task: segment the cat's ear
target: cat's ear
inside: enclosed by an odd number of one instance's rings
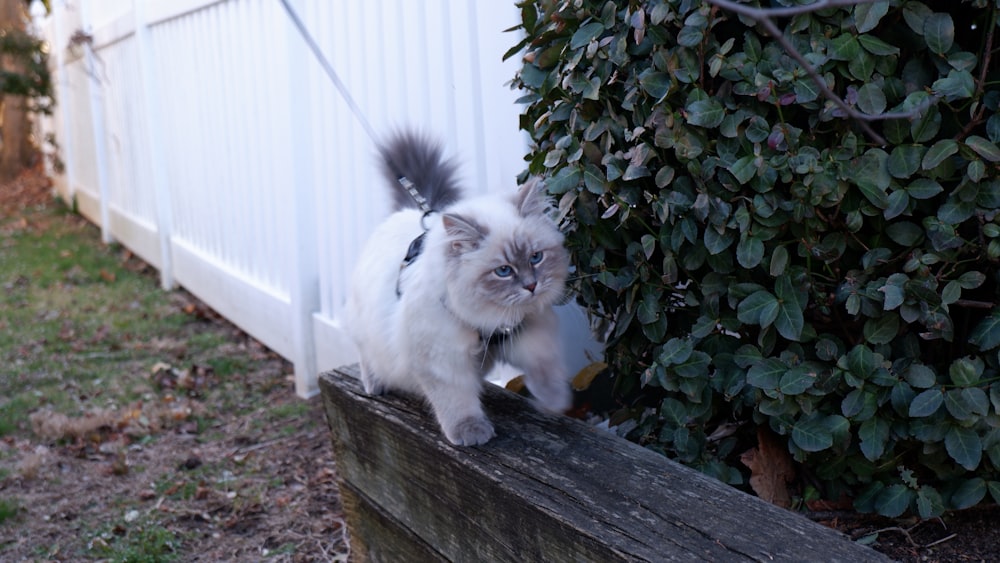
[[[446,213],[442,215],[442,222],[450,242],[452,251],[459,254],[479,248],[480,243],[488,234],[488,229],[478,224],[474,221],[460,215],[452,213]]]
[[[521,186],[515,197],[514,203],[521,216],[527,218],[527,217],[543,215],[548,211],[549,207],[547,196],[543,182],[537,177],[532,177]]]

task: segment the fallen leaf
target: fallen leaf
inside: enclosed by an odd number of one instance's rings
[[[759,498],[786,509],[791,506],[791,497],[787,485],[795,478],[795,468],[791,457],[782,441],[765,427],[759,427],[757,432],[758,440],[758,447],[744,452],[739,459],[751,470],[750,485]]]
[[[572,386],[574,390],[581,391],[589,388],[592,382],[596,377],[609,366],[603,362],[594,362],[581,369],[572,380]]]
[[[99,273],[100,277],[109,283],[113,283],[116,279],[115,274],[104,269],[101,269]]]

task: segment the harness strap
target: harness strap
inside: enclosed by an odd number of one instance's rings
[[[400,280],[402,275],[402,271],[416,260],[423,251],[423,244],[427,234],[426,230],[411,242],[404,258],[400,265],[400,270],[399,275],[397,278],[396,290],[397,298],[401,298],[401,293]]]

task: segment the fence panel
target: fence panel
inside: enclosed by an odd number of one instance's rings
[[[175,280],[259,340],[295,363],[298,393],[315,393],[316,372],[352,361],[355,354],[339,322],[349,275],[365,237],[388,214],[388,193],[377,171],[377,148],[308,49],[277,0],[53,0],[53,13],[39,24],[53,46],[61,95],[58,118],[44,121],[65,147],[66,171],[56,179],[89,219],[162,271],[165,287]],[[507,86],[517,61],[501,62],[502,54],[517,38],[501,32],[518,21],[514,4],[470,0],[291,1],[379,136],[403,127],[415,128],[442,140],[446,153],[457,159],[463,183],[471,193],[514,189],[516,176],[523,168],[524,140],[518,131],[516,96]],[[93,58],[88,60],[85,45],[69,46],[69,37],[80,29],[92,36]]]

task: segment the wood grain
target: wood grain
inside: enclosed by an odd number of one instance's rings
[[[420,400],[391,394],[375,397],[365,395],[357,379],[356,365],[323,374],[319,377],[355,554],[359,560],[406,561],[794,561],[821,560],[829,562],[890,561],[881,554],[851,541],[839,533],[741,492],[614,435],[569,418],[544,415],[533,410],[523,398],[489,385],[484,397],[486,409],[497,430],[497,438],[479,447],[454,447],[445,440],[430,413]]]

